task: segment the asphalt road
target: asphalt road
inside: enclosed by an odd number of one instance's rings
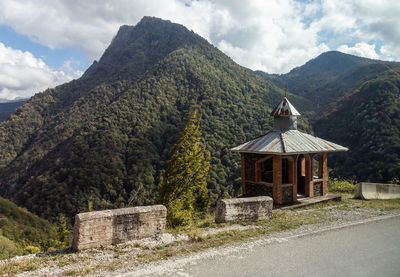
[[[244,276],[248,277],[257,276],[367,276],[400,276],[400,217],[388,219],[321,233],[314,235],[287,239],[273,244],[258,245],[251,249],[228,256],[205,258],[178,269],[173,276]]]

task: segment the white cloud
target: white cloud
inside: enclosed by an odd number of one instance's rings
[[[364,0],[360,1],[352,0],[344,0],[340,1],[332,0],[323,0],[321,6],[323,14],[320,19],[313,22],[314,27],[320,32],[329,31],[335,35],[332,39],[332,43],[342,40],[342,44],[347,40],[351,42],[344,44],[354,44],[354,42],[360,42],[366,44],[376,44],[377,40],[384,45],[379,49],[375,49],[381,59],[387,59],[400,58],[400,2],[391,0]]]
[[[95,1],[67,0],[1,0],[0,5],[0,24],[8,25],[18,32],[30,36],[32,40],[53,48],[81,48],[90,59],[98,59],[110,42],[122,24],[134,25],[145,15],[160,17],[185,25],[210,41],[240,64],[253,69],[259,69],[272,73],[284,73],[325,51],[338,48],[349,53],[377,58],[396,59],[400,56],[400,2],[389,0],[340,0],[317,0],[313,1],[279,0],[206,0],[193,1],[189,0],[101,0]]]
[[[374,44],[369,44],[362,42],[361,43],[357,43],[352,47],[350,47],[346,45],[341,45],[337,50],[341,52],[358,56],[374,59],[378,59],[380,56],[376,53]]]
[[[53,71],[39,58],[34,57],[31,52],[24,52],[7,47],[0,42],[0,98],[7,99],[13,99],[17,97],[28,97],[49,87],[55,86],[71,80],[80,76],[82,72],[72,70],[67,73],[63,71]]]
[[[156,16],[183,24],[209,40],[215,45],[225,45],[224,51],[242,65],[255,69],[260,69],[272,72],[286,72],[294,66],[300,65],[328,48],[322,43],[318,43],[317,33],[302,23],[303,17],[315,13],[317,9],[316,3],[305,3],[301,4],[293,0],[277,0],[263,1],[255,0],[243,2],[238,0],[212,0],[192,1],[170,0],[125,0],[113,1],[101,0],[96,2],[63,0],[40,1],[26,0],[6,0],[0,2],[0,24],[7,24],[17,31],[28,36],[42,44],[53,48],[80,47],[91,59],[98,59],[116,33],[121,24],[135,25],[144,15]],[[243,49],[241,57],[236,59],[236,49]]]

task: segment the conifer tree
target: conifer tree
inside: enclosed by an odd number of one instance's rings
[[[200,214],[207,211],[209,205],[207,188],[206,187],[206,181],[210,165],[210,155],[201,142],[201,132],[199,126],[199,122],[197,119],[197,111],[193,111],[183,131],[180,135],[176,144],[173,148],[171,153],[171,157],[168,162],[167,169],[161,174],[159,186],[158,202],[164,204],[167,208],[167,222],[169,226],[186,225],[190,223]]]

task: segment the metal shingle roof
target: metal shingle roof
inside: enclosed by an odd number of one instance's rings
[[[349,149],[342,146],[317,137],[295,130],[289,130],[285,131],[271,131],[264,135],[231,149],[233,151],[266,154],[278,154],[284,155],[284,154],[307,153],[330,152],[346,151]]]

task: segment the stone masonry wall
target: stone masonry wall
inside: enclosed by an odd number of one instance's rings
[[[321,182],[316,182],[313,184],[314,196],[321,196],[324,194],[322,193],[323,187],[322,189],[323,183]]]
[[[271,197],[265,196],[261,196],[257,197],[248,197],[228,199],[222,199],[218,200],[216,210],[216,216],[215,220],[217,223],[221,223],[239,221],[244,221],[242,220],[251,221],[262,220],[270,218],[272,215],[273,201]]]
[[[157,233],[164,231],[166,223],[166,215],[167,211],[164,205],[156,205],[152,206],[131,207],[120,209],[81,213],[75,216],[73,247],[76,250],[81,250],[112,244],[120,243],[131,240],[150,236]]]
[[[283,187],[282,190],[282,203],[284,204],[288,204],[293,202],[293,187],[291,186],[287,187]]]
[[[273,197],[273,192],[272,187],[264,185],[246,182],[246,197],[263,196],[268,196]]]

